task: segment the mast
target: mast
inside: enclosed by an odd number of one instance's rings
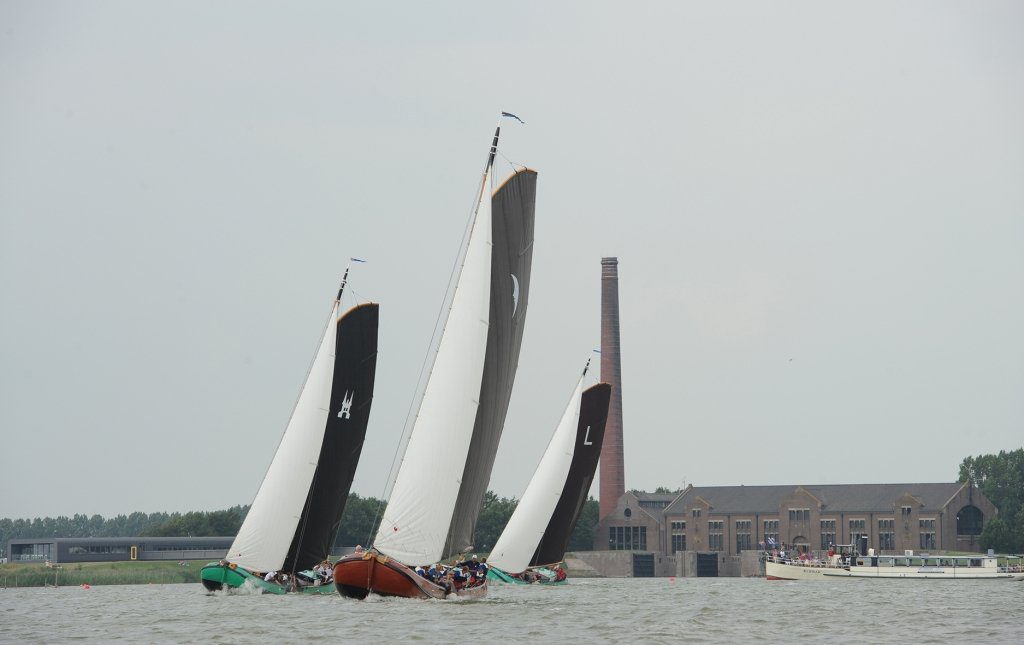
[[[461,482],[461,465],[468,453],[478,406],[487,345],[490,302],[491,231],[491,198],[487,193],[500,127],[495,132],[480,186],[464,257],[435,358],[398,474],[374,542],[376,549],[406,564],[424,564],[441,558]]]

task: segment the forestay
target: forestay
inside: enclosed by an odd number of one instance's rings
[[[459,489],[476,418],[486,350],[490,301],[491,269],[491,171],[488,163],[464,260],[435,360],[398,474],[374,542],[378,550],[406,564],[433,563],[441,558]]]
[[[295,535],[317,466],[328,414],[332,387],[336,337],[333,331],[338,310],[336,301],[308,376],[277,451],[247,515],[227,555],[229,561],[251,571],[272,571],[280,569]]]

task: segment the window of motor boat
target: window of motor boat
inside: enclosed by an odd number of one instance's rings
[[[908,559],[908,566],[913,566],[917,567],[924,566],[924,559],[919,557],[912,557]]]
[[[939,558],[930,557],[924,559],[923,566],[929,566],[936,567],[940,566]]]
[[[898,566],[905,567],[911,566],[911,558],[905,557],[899,557],[894,560],[894,566]]]
[[[983,566],[981,558],[971,558],[968,566],[975,567],[981,567]]]
[[[891,567],[895,566],[895,558],[891,557],[877,557],[877,566],[882,567]]]

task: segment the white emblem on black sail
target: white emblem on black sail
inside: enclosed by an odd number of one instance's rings
[[[519,295],[520,291],[519,283],[517,278],[514,274],[510,274],[513,284],[513,291],[512,295],[514,303],[512,317],[514,317],[518,306]]]
[[[350,411],[353,401],[354,395],[354,391],[346,390],[343,400],[341,409],[336,416],[339,418],[346,419],[350,419]]]

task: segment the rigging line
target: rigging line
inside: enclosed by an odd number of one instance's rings
[[[499,150],[497,153],[499,155],[510,165],[515,173],[518,173],[521,169],[525,169],[528,167],[525,165],[516,163],[511,160]]]
[[[263,485],[283,442],[284,438],[287,433],[287,429],[293,419],[297,405],[304,391],[313,367],[319,354],[319,350],[324,338],[331,330],[331,322],[335,320],[338,309],[336,300],[332,305],[331,311],[324,326],[324,331],[317,342],[316,349],[310,362],[302,385],[297,395],[287,422],[271,461],[268,465],[263,478],[259,487],[249,506],[250,512],[254,503],[258,497]]]
[[[451,269],[444,297],[438,311],[430,342],[426,351],[413,395],[410,402],[403,428],[389,467],[388,475],[374,519],[374,524],[380,515],[388,496],[388,487],[391,485],[399,452],[406,437],[410,432],[410,422],[416,401],[421,398],[420,391],[425,373],[432,373],[433,362],[428,372],[427,365],[432,353],[436,356],[435,339],[439,344],[438,333],[442,318],[451,305],[448,297],[453,296],[453,290],[457,285],[457,278],[465,261],[465,256],[468,251],[468,244],[481,200],[483,199],[486,191],[490,192],[490,187],[486,185],[488,173],[492,165],[490,158],[485,167],[479,190],[477,191],[460,241],[459,248]],[[491,149],[496,151],[497,132]],[[370,542],[368,537],[368,547]]]
[[[349,286],[348,290],[350,295],[354,297],[352,299],[357,305],[364,304],[370,302],[370,300],[363,296],[350,286]]]

